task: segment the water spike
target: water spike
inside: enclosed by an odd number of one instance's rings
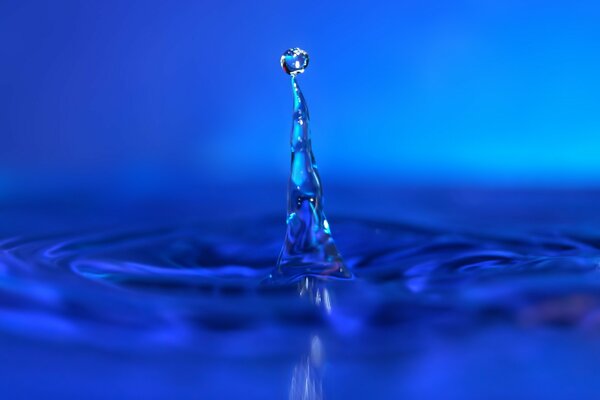
[[[309,63],[308,53],[300,49],[288,49],[281,57],[282,69],[291,76],[293,99],[293,108],[291,138],[291,169],[288,186],[287,227],[285,240],[275,270],[271,275],[273,280],[293,281],[306,276],[314,276],[347,279],[353,276],[345,265],[332,237],[329,224],[323,210],[322,186],[311,144],[308,107],[297,80],[297,75],[304,72]]]

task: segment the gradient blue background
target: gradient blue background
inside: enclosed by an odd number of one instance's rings
[[[310,51],[312,65],[300,80],[311,110],[314,147],[325,182],[441,185],[596,186],[600,181],[600,76],[600,5],[594,1],[518,1],[514,0],[428,1],[191,1],[4,1],[0,3],[0,187],[4,194],[44,189],[51,192],[76,187],[158,193],[165,190],[208,187],[217,190],[221,181],[231,185],[259,181],[286,184],[291,97],[288,79],[278,67],[279,55],[287,47],[298,46]]]
[[[2,281],[0,316],[0,392],[21,391],[50,398],[83,393],[108,399],[111,393],[154,396],[241,393],[240,397],[288,389],[290,374],[310,339],[291,319],[272,319],[273,328],[292,328],[282,339],[291,361],[263,351],[273,335],[241,328],[239,337],[218,333],[219,341],[205,341],[202,321],[176,304],[190,293],[168,283],[140,297],[128,288],[129,261],[164,266],[169,277],[172,256],[183,254],[181,265],[203,270],[205,266],[274,265],[285,229],[285,187],[289,170],[289,136],[292,102],[289,79],[279,68],[279,56],[288,47],[301,46],[311,54],[310,68],[299,79],[310,107],[314,147],[325,188],[328,216],[343,254],[374,251],[373,267],[398,268],[389,281],[433,271],[433,291],[413,299],[399,284],[400,296],[382,301],[393,288],[381,285],[382,314],[404,321],[370,337],[370,329],[350,340],[331,336],[335,357],[327,383],[347,397],[370,391],[430,394],[432,398],[486,398],[480,393],[507,393],[517,386],[523,396],[598,393],[594,376],[600,349],[579,332],[597,334],[599,306],[595,273],[564,279],[562,273],[582,271],[594,263],[600,241],[597,207],[600,181],[600,1],[579,0],[243,1],[72,0],[0,0],[0,277]],[[165,343],[186,344],[202,339],[214,356],[204,357],[203,348],[156,346],[147,354],[119,350],[132,333],[163,332],[162,316],[174,311],[164,331]],[[89,260],[124,266],[123,287],[96,285],[73,268]],[[441,308],[435,305],[438,262],[441,276],[455,270],[457,299]],[[216,305],[239,303],[242,314],[254,306],[253,293],[204,294]],[[515,280],[490,285],[495,261],[515,260]],[[409,261],[412,231],[430,235],[433,243],[417,242],[416,257]],[[406,239],[396,254],[396,238],[362,233],[379,226]],[[388,339],[401,346],[382,358],[374,357]],[[543,325],[539,330],[521,326],[521,311]],[[481,268],[482,287],[472,283],[472,267]],[[374,309],[377,297],[366,290],[362,295]],[[355,303],[347,302],[340,314],[345,321]],[[238,352],[242,362],[236,365],[223,355]],[[540,280],[545,270],[556,273],[556,281]],[[208,217],[216,218],[219,224],[194,223]],[[110,294],[96,298],[91,286]],[[257,250],[237,260],[247,246]],[[87,348],[87,340],[107,347]],[[350,342],[348,356],[339,350]]]

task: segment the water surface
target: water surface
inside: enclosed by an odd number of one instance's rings
[[[266,208],[244,216],[215,216],[206,203],[159,203],[74,206],[71,200],[48,202],[6,202],[2,214],[5,224],[0,244],[0,380],[7,398],[230,398],[355,399],[442,398],[592,398],[599,388],[594,378],[600,366],[600,216],[596,209],[600,192],[576,190],[396,190],[386,192],[371,210],[353,210],[352,189],[332,201],[340,212],[331,215],[340,252],[355,276],[352,281],[301,281],[285,288],[261,283],[274,267],[285,231],[285,219]]]

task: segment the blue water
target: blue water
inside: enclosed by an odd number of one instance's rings
[[[232,193],[228,203],[206,197],[183,201],[88,201],[66,196],[52,200],[4,201],[0,214],[4,223],[0,230],[0,378],[2,398],[287,399],[406,399],[594,398],[600,387],[595,378],[600,366],[600,215],[597,211],[600,190],[374,189],[366,200],[360,198],[363,188],[330,191],[337,244],[355,278],[347,281],[304,281],[283,287],[260,284],[275,265],[285,230],[285,221],[268,200],[281,191],[263,192],[264,204],[247,215],[234,211],[242,202]],[[217,204],[233,216],[218,215]],[[356,205],[370,204],[371,208],[360,210]]]
[[[283,246],[277,262],[277,267],[268,279],[277,282],[296,280],[299,276],[308,275],[335,277],[348,280],[352,275],[345,265],[343,259],[336,246],[324,210],[323,188],[312,146],[309,111],[307,103],[296,78],[310,65],[308,53],[298,48],[285,50],[280,61],[283,70],[291,76],[291,82],[293,102],[292,127],[290,135],[291,165],[288,183],[287,228]]]

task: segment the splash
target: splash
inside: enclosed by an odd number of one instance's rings
[[[304,276],[316,276],[348,279],[352,277],[335,245],[323,208],[322,186],[311,144],[308,107],[297,81],[297,76],[305,71],[309,62],[309,55],[303,50],[296,48],[285,51],[281,58],[281,67],[291,78],[293,97],[293,108],[291,138],[291,169],[288,186],[287,227],[285,241],[278,260],[276,269],[270,277],[278,281],[294,281]]]

